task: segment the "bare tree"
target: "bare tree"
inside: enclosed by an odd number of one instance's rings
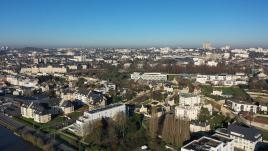
[[[164,126],[162,132],[162,136],[163,140],[167,143],[169,143],[176,146],[182,146],[184,141],[188,140],[190,136],[189,123],[189,121],[181,119],[176,118],[173,114],[167,114],[164,121]]]

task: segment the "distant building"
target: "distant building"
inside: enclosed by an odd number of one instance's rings
[[[67,69],[65,67],[61,66],[54,66],[48,65],[50,66],[39,67],[23,68],[21,68],[20,73],[27,74],[33,74],[42,73],[49,74],[62,73],[66,73],[67,71]]]
[[[222,90],[213,90],[212,95],[221,96],[223,94]]]
[[[212,44],[209,42],[205,42],[204,44],[203,42],[203,49],[208,50],[214,49],[212,47]]]
[[[226,45],[222,47],[221,46],[221,50],[230,50],[231,46],[230,45]]]
[[[196,80],[196,82],[203,84],[210,83],[214,85],[218,85],[231,86],[243,84],[247,84],[248,82],[248,76],[243,73],[237,73],[233,75],[228,74],[210,75],[197,75]]]
[[[140,80],[155,81],[165,81],[167,80],[167,76],[166,74],[156,73],[146,73],[142,74],[137,72],[133,72],[135,73],[131,74],[131,79],[134,80]]]
[[[217,62],[213,60],[212,61],[208,61],[207,64],[208,66],[215,67],[218,65],[218,62]]]
[[[227,100],[226,103],[231,109],[238,113],[244,111],[255,113],[257,113],[258,110],[262,111],[267,112],[267,106],[258,105],[252,104],[252,102],[241,101],[235,100]]]

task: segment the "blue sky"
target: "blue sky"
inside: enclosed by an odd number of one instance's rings
[[[268,47],[268,0],[0,0],[0,45],[5,44],[17,47],[31,46],[44,47],[149,47],[153,46],[192,47],[200,47],[204,41],[208,41],[212,42],[214,46],[220,46],[226,44],[236,47]]]

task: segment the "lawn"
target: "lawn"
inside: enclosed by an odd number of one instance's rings
[[[77,119],[84,114],[83,113],[83,112],[76,111],[74,112],[67,115],[67,116],[71,118],[72,119],[76,120]]]
[[[43,124],[35,122],[33,119],[22,117],[14,117],[12,118],[18,121],[33,127],[38,128],[42,126]]]
[[[202,94],[209,97],[213,98],[217,100],[219,99],[223,99],[223,97],[218,96],[214,96],[210,94],[214,91],[212,90],[222,90],[223,94],[226,95],[230,95],[234,97],[235,98],[247,99],[248,97],[248,96],[244,90],[243,90],[238,87],[213,87],[209,85],[205,85],[203,86],[202,87]]]

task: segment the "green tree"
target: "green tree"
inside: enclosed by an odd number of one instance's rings
[[[86,79],[84,78],[79,78],[76,84],[79,88],[80,87],[83,86],[86,81]]]
[[[198,116],[198,119],[201,121],[207,121],[211,118],[210,113],[207,108],[204,108],[202,107],[200,112]]]

